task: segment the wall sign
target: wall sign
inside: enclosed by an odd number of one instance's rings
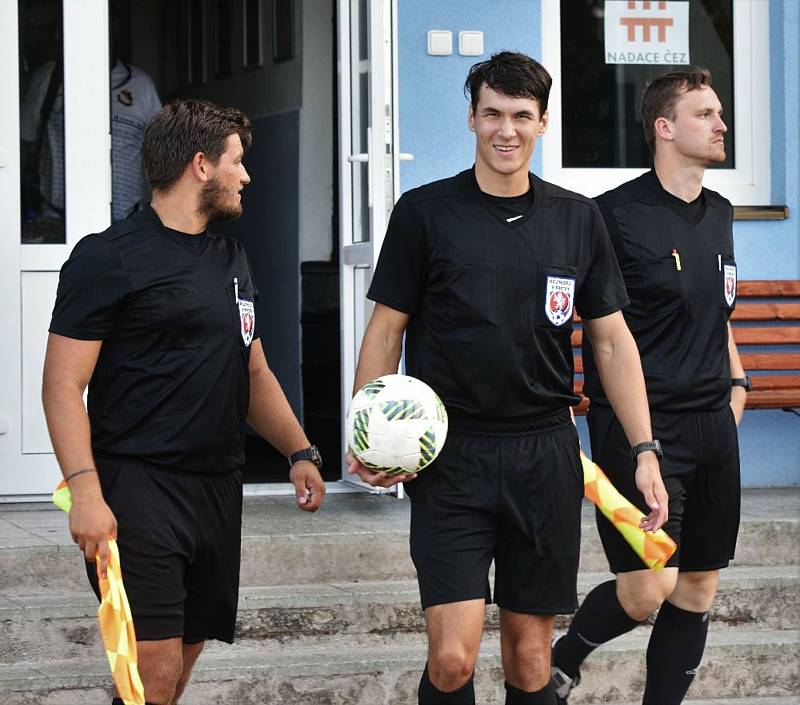
[[[671,0],[606,0],[604,16],[605,64],[645,64],[649,65],[670,64],[684,65],[690,63],[689,48],[689,2]]]

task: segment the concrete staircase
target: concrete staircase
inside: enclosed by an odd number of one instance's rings
[[[416,703],[416,687],[425,656],[423,625],[413,568],[408,557],[408,503],[381,496],[333,494],[320,514],[309,516],[296,511],[290,498],[247,498],[245,506],[239,636],[236,645],[208,644],[182,702],[186,705],[325,704],[403,705]],[[108,705],[110,677],[95,624],[96,602],[87,587],[81,559],[68,536],[64,514],[35,505],[0,506],[0,705]],[[788,705],[800,701],[800,490],[746,491],[736,565],[723,573],[704,662],[689,695],[697,705]],[[637,703],[643,688],[644,657],[649,627],[644,627],[598,650],[583,667],[583,682],[569,703]],[[496,610],[489,606],[476,683],[479,703],[503,703]],[[585,506],[580,594],[609,576],[594,528],[591,508]]]

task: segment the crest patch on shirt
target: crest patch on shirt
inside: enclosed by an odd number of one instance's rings
[[[556,326],[561,326],[572,317],[574,300],[575,278],[566,277],[548,276],[546,284],[545,303],[545,312],[550,322]]]
[[[727,306],[732,307],[736,298],[737,274],[737,270],[736,265],[724,265],[724,295]]]
[[[253,338],[255,326],[255,317],[254,302],[245,299],[239,298],[238,303],[240,318],[240,330],[242,337],[245,346],[249,346]]]

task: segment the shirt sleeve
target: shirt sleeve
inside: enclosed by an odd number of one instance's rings
[[[599,208],[595,205],[592,210],[591,239],[592,258],[581,288],[576,297],[576,307],[581,317],[588,319],[597,318],[611,314],[627,306],[629,302],[625,285],[611,241]]]
[[[162,105],[155,86],[149,75],[146,75],[148,92],[148,113],[145,117],[145,122],[147,123],[153,115],[161,109]]]
[[[371,300],[407,314],[412,314],[416,311],[425,285],[427,252],[427,237],[424,225],[416,210],[406,197],[401,197],[393,209],[385,237],[367,296]]]
[[[49,86],[55,63],[51,61],[44,64],[35,71],[32,76],[20,108],[20,136],[23,141],[30,142],[37,142],[40,129],[40,115]]]
[[[84,238],[78,243],[61,269],[56,299],[49,331],[67,337],[83,340],[102,340],[108,337],[114,329],[119,309],[131,289],[130,279],[113,244],[95,234]]]

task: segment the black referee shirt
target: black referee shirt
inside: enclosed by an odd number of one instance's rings
[[[451,427],[469,431],[510,432],[524,430],[542,416],[553,414],[578,401],[572,390],[573,360],[570,339],[574,306],[585,319],[612,314],[627,303],[624,285],[600,214],[592,201],[529,175],[534,196],[519,218],[501,212],[480,190],[471,169],[454,176],[404,193],[394,209],[367,297],[411,316],[406,338],[406,367],[409,374],[428,382],[441,397],[447,408]]]
[[[149,207],[99,233],[82,238],[62,268],[50,332],[77,339],[104,341],[89,387],[88,402],[93,451],[97,454],[138,459],[170,470],[212,474],[228,472],[244,464],[244,431],[249,399],[249,358],[251,341],[256,338],[254,305],[257,295],[244,248],[237,240],[212,234],[191,235],[164,228],[155,212]]]
[[[730,401],[730,374],[727,323],[735,306],[737,274],[733,248],[732,226],[733,210],[731,204],[717,193],[704,188],[699,198],[691,204],[681,202],[663,189],[654,171],[650,172],[600,196],[597,201],[606,223],[625,281],[630,301],[623,311],[640,352],[651,409],[664,411],[709,410],[720,408]],[[585,374],[584,392],[594,403],[609,404],[599,379],[589,341],[584,337],[583,351]]]

